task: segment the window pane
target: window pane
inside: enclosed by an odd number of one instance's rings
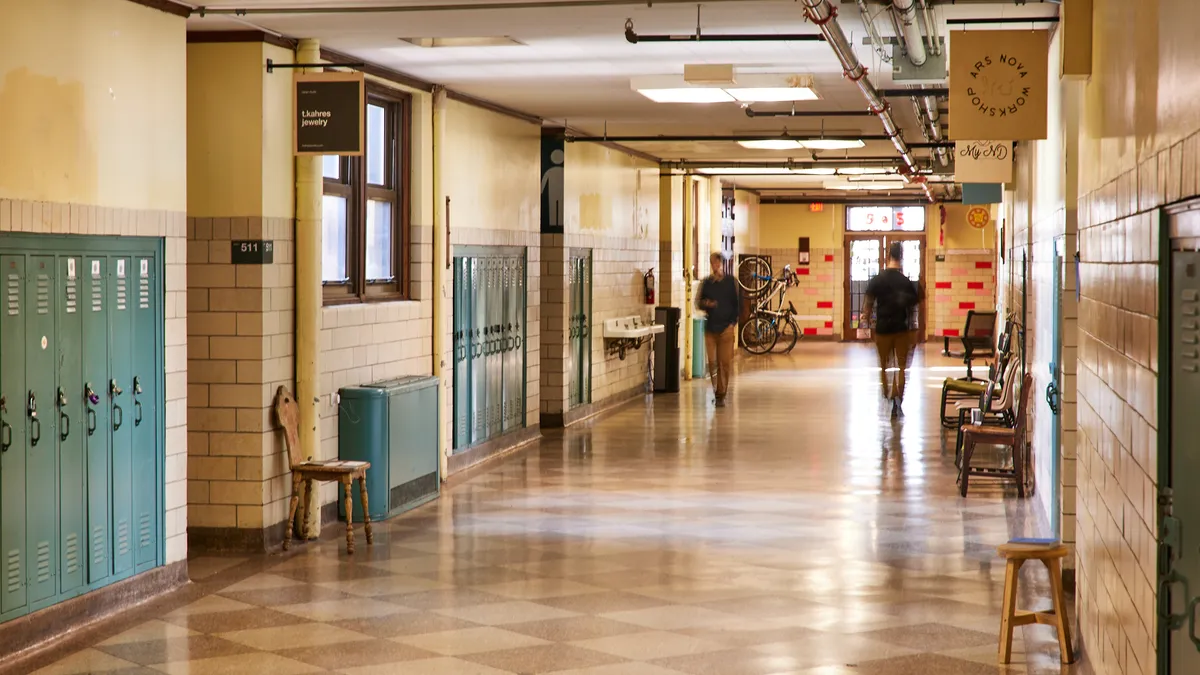
[[[384,186],[389,185],[386,169],[387,157],[386,108],[376,105],[368,105],[367,116],[367,146],[366,151],[367,179],[369,184]]]
[[[322,163],[323,177],[336,180],[341,180],[341,157],[337,155],[326,155],[322,157]]]
[[[347,202],[344,197],[333,195],[323,195],[322,235],[322,280],[326,282],[343,282],[348,279],[347,262]]]
[[[392,203],[384,201],[368,200],[366,230],[366,276],[368,281],[390,280],[394,277],[392,259],[393,246],[392,241]]]

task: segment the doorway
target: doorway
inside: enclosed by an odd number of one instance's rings
[[[901,271],[914,283],[923,284],[925,264],[925,234],[890,233],[847,234],[844,241],[845,283],[844,340],[869,340],[873,337],[862,316],[868,282],[883,270],[886,264],[888,250],[893,242],[901,241],[904,251]],[[926,303],[921,303],[912,317],[916,326],[918,342],[925,340]]]
[[[1200,644],[1196,635],[1196,614],[1200,609],[1196,582],[1200,580],[1200,495],[1193,487],[1200,472],[1200,453],[1195,440],[1200,431],[1200,418],[1195,413],[1195,402],[1200,396],[1200,202],[1193,202],[1167,212],[1167,232],[1160,236],[1159,332],[1158,431],[1160,530],[1159,561],[1159,673],[1177,675],[1200,673]]]

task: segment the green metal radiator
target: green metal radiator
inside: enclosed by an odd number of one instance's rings
[[[438,497],[440,490],[440,469],[437,421],[438,411],[437,377],[405,377],[378,383],[340,389],[339,422],[339,457],[344,460],[360,460],[372,463],[367,475],[370,515],[373,521],[394,516]],[[354,500],[354,521],[363,522],[361,500]],[[339,515],[345,519],[344,500],[339,499]]]

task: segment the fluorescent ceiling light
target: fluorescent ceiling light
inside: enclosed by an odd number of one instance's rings
[[[738,101],[750,103],[761,102],[783,102],[817,100],[817,95],[812,89],[805,87],[751,87],[749,88],[729,88],[725,90]]]
[[[786,175],[792,173],[792,170],[782,167],[764,167],[760,168],[750,167],[725,167],[721,168],[702,168],[696,169],[697,172],[705,174],[728,174],[733,175],[737,174],[746,175],[762,174],[781,175]]]
[[[686,87],[684,88],[654,89],[638,89],[637,92],[657,103],[711,103],[730,102],[734,101],[733,97],[721,89],[698,87]]]
[[[774,150],[780,150],[799,149],[804,147],[800,141],[785,139],[768,139],[766,140],[749,140],[737,141],[742,146],[749,149]]]
[[[837,169],[839,174],[850,175],[877,175],[894,173],[894,170],[886,167],[846,167]]]
[[[848,140],[820,139],[801,140],[802,146],[809,149],[818,150],[832,150],[861,148],[865,146],[864,141],[858,139]]]
[[[825,189],[838,190],[896,190],[903,189],[906,184],[902,181],[861,181],[857,182],[843,181],[829,181],[824,184]]]
[[[832,168],[824,168],[814,167],[812,168],[803,168],[794,170],[795,173],[807,175],[835,175],[836,170]]]
[[[518,46],[525,46],[524,44],[508,36],[500,36],[498,37],[446,37],[436,38],[402,37],[398,40],[423,48],[475,47]]]

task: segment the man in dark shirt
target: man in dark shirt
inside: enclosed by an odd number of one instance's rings
[[[916,338],[909,321],[912,311],[923,300],[921,288],[901,272],[903,253],[902,243],[897,241],[890,246],[886,269],[868,282],[861,316],[869,322],[873,307],[877,314],[874,326],[874,335],[880,363],[880,377],[883,395],[891,404],[891,413],[894,418],[900,414],[905,387],[905,374],[909,354]],[[893,355],[899,371],[894,389],[890,389],[886,371]]]
[[[730,379],[736,339],[737,324],[740,311],[740,294],[735,280],[724,273],[723,254],[715,252],[710,255],[711,275],[702,282],[697,303],[698,308],[707,312],[705,343],[709,370],[713,385],[716,407],[724,407]]]

